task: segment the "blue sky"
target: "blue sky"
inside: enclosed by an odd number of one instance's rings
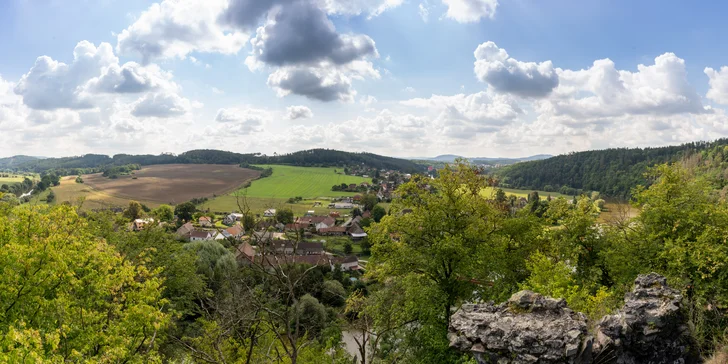
[[[638,1],[430,0],[213,0],[117,1],[7,0],[0,4],[0,156],[19,154],[55,156],[95,153],[177,153],[196,148],[214,148],[245,152],[281,153],[317,147],[370,152],[403,157],[452,153],[470,156],[518,156],[612,147],[656,146],[728,136],[728,67],[728,50],[719,39],[728,26],[722,17],[728,10],[723,2]]]

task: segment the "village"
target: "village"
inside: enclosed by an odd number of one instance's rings
[[[177,228],[174,232],[179,240],[187,242],[204,241],[217,241],[235,251],[238,262],[242,265],[258,262],[266,264],[288,264],[299,263],[339,269],[352,273],[361,272],[365,269],[369,252],[368,236],[365,230],[371,223],[380,221],[387,213],[388,204],[392,198],[392,191],[412,176],[393,171],[381,171],[381,178],[374,177],[370,183],[349,184],[331,187],[333,191],[356,192],[356,195],[331,198],[328,203],[313,202],[310,209],[301,216],[293,216],[293,212],[286,208],[267,208],[261,211],[248,211],[249,219],[242,211],[222,212],[200,211],[189,221],[183,221],[176,215]],[[129,230],[141,231],[149,227],[163,224],[152,217],[141,217],[130,223]],[[352,168],[349,172],[368,177],[367,173],[380,175],[379,171]],[[324,215],[320,212],[324,207],[327,211]],[[167,229],[175,228],[170,224]]]

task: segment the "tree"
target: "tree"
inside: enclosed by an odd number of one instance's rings
[[[610,279],[619,287],[628,287],[636,275],[653,271],[665,275],[673,287],[681,290],[687,304],[696,339],[706,350],[710,350],[716,336],[722,334],[728,325],[728,318],[711,307],[726,307],[728,303],[728,277],[725,273],[728,266],[728,245],[724,242],[728,232],[728,204],[723,200],[719,200],[705,176],[695,177],[691,172],[677,164],[673,165],[659,165],[649,170],[646,178],[652,182],[649,188],[639,187],[633,193],[636,202],[642,209],[636,218],[617,225],[614,231],[607,231],[611,243],[604,253],[606,266]]]
[[[326,305],[335,307],[339,307],[344,304],[346,299],[347,293],[342,283],[336,280],[327,280],[323,282],[322,297],[321,301]]]
[[[53,190],[50,190],[48,196],[47,194],[46,201],[47,203],[51,203],[55,201],[56,197],[55,192],[54,194]]]
[[[152,211],[152,215],[160,221],[169,222],[171,222],[174,218],[174,211],[172,207],[168,205],[163,204],[158,207]]]
[[[496,190],[495,200],[500,203],[505,203],[507,200],[507,196],[505,192],[501,189],[500,188]]]
[[[347,241],[346,243],[345,241],[343,248],[344,254],[349,255],[353,252],[353,247],[351,243],[352,242]]]
[[[378,223],[379,222],[380,222],[383,217],[386,216],[387,212],[386,211],[382,206],[377,205],[376,204],[371,211],[371,215],[374,221]]]
[[[424,348],[430,361],[449,361],[446,336],[453,307],[460,301],[470,299],[478,288],[477,281],[493,276],[498,258],[494,250],[503,216],[481,192],[490,185],[479,170],[464,164],[457,164],[443,169],[435,180],[427,180],[417,177],[399,187],[397,193],[403,197],[395,200],[390,208],[392,213],[371,229],[369,236],[372,246],[372,255],[368,268],[373,278],[383,280],[393,279],[405,282],[408,289],[404,294],[410,305],[419,307],[417,315],[420,325],[419,336],[439,345]],[[433,186],[438,193],[432,193],[427,185]]]
[[[0,197],[0,202],[6,203],[10,206],[16,206],[20,204],[20,203],[19,199],[13,194],[11,193],[7,193]]]
[[[362,213],[360,209],[358,208],[354,208],[352,211],[352,215],[353,217],[362,216]]]
[[[378,202],[378,199],[376,195],[372,194],[363,194],[361,198],[360,203],[362,206],[364,211],[371,211]]]
[[[327,317],[326,308],[314,297],[309,294],[305,294],[295,303],[296,309],[296,316],[293,320],[298,322],[299,329],[308,334],[313,337],[317,337],[321,332],[325,326]]]
[[[138,219],[141,218],[144,212],[142,205],[139,202],[135,201],[130,201],[128,207],[124,211],[124,215],[127,219],[132,220]]]
[[[158,339],[171,319],[162,309],[168,302],[160,297],[161,281],[155,272],[129,261],[103,239],[95,237],[86,221],[70,206],[59,205],[55,206],[16,207],[10,215],[0,217],[0,265],[6,269],[0,277],[0,308],[4,314],[0,318],[0,349],[3,358],[10,362],[151,362],[160,361],[157,351]]]
[[[186,202],[175,206],[174,213],[179,219],[187,222],[192,221],[192,216],[197,210],[196,206],[190,202]]]
[[[78,183],[83,184],[84,182],[83,178],[80,175],[76,177],[75,182]]]
[[[282,209],[277,209],[276,211],[275,218],[278,223],[287,224],[292,224],[294,221],[294,216],[293,211],[289,208],[284,208]]]

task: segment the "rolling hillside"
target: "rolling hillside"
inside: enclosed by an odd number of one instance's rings
[[[356,153],[325,149],[312,149],[288,154],[269,156],[258,153],[245,154],[216,150],[193,150],[177,155],[170,154],[152,155],[136,155],[120,154],[110,157],[106,155],[90,154],[79,156],[58,158],[36,159],[25,159],[19,162],[14,162],[10,168],[35,172],[54,170],[63,175],[81,174],[98,172],[98,170],[88,170],[102,168],[108,166],[118,166],[130,164],[147,165],[170,164],[270,164],[315,167],[338,167],[357,164],[379,169],[391,169],[409,173],[414,173],[424,170],[420,165],[408,160],[377,155],[370,153]],[[19,159],[23,156],[17,156],[5,159]]]
[[[519,189],[553,191],[568,195],[576,194],[580,191],[598,191],[606,196],[623,198],[629,196],[631,190],[638,185],[647,185],[644,175],[648,168],[657,164],[676,162],[693,154],[705,152],[728,145],[728,139],[720,139],[713,142],[696,142],[673,146],[654,148],[626,148],[599,150],[572,153],[543,160],[524,162],[500,168],[494,172],[499,177],[503,186]]]

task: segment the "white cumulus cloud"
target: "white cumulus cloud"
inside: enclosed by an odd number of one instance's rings
[[[705,68],[704,72],[709,78],[709,83],[710,87],[706,95],[707,98],[716,102],[716,103],[728,105],[728,66],[724,66],[717,70],[710,68]]]
[[[135,22],[118,34],[117,39],[117,52],[124,55],[140,55],[145,63],[156,58],[184,58],[192,52],[235,54],[244,46],[248,39],[248,33],[231,29],[217,21],[229,4],[227,0],[165,0],[160,3],[153,4],[137,18]]]
[[[449,8],[445,16],[461,23],[470,23],[479,21],[483,18],[494,18],[498,4],[498,0],[442,0],[444,4]]]
[[[290,106],[286,108],[287,115],[288,119],[292,120],[301,119],[307,119],[313,117],[313,113],[310,108],[301,105],[299,106]]]
[[[497,91],[525,97],[546,97],[559,83],[559,78],[550,60],[541,63],[527,62],[522,62],[510,57],[504,49],[498,47],[494,42],[489,41],[479,45],[474,53],[475,58],[474,69],[476,75],[479,80],[488,84]]]

